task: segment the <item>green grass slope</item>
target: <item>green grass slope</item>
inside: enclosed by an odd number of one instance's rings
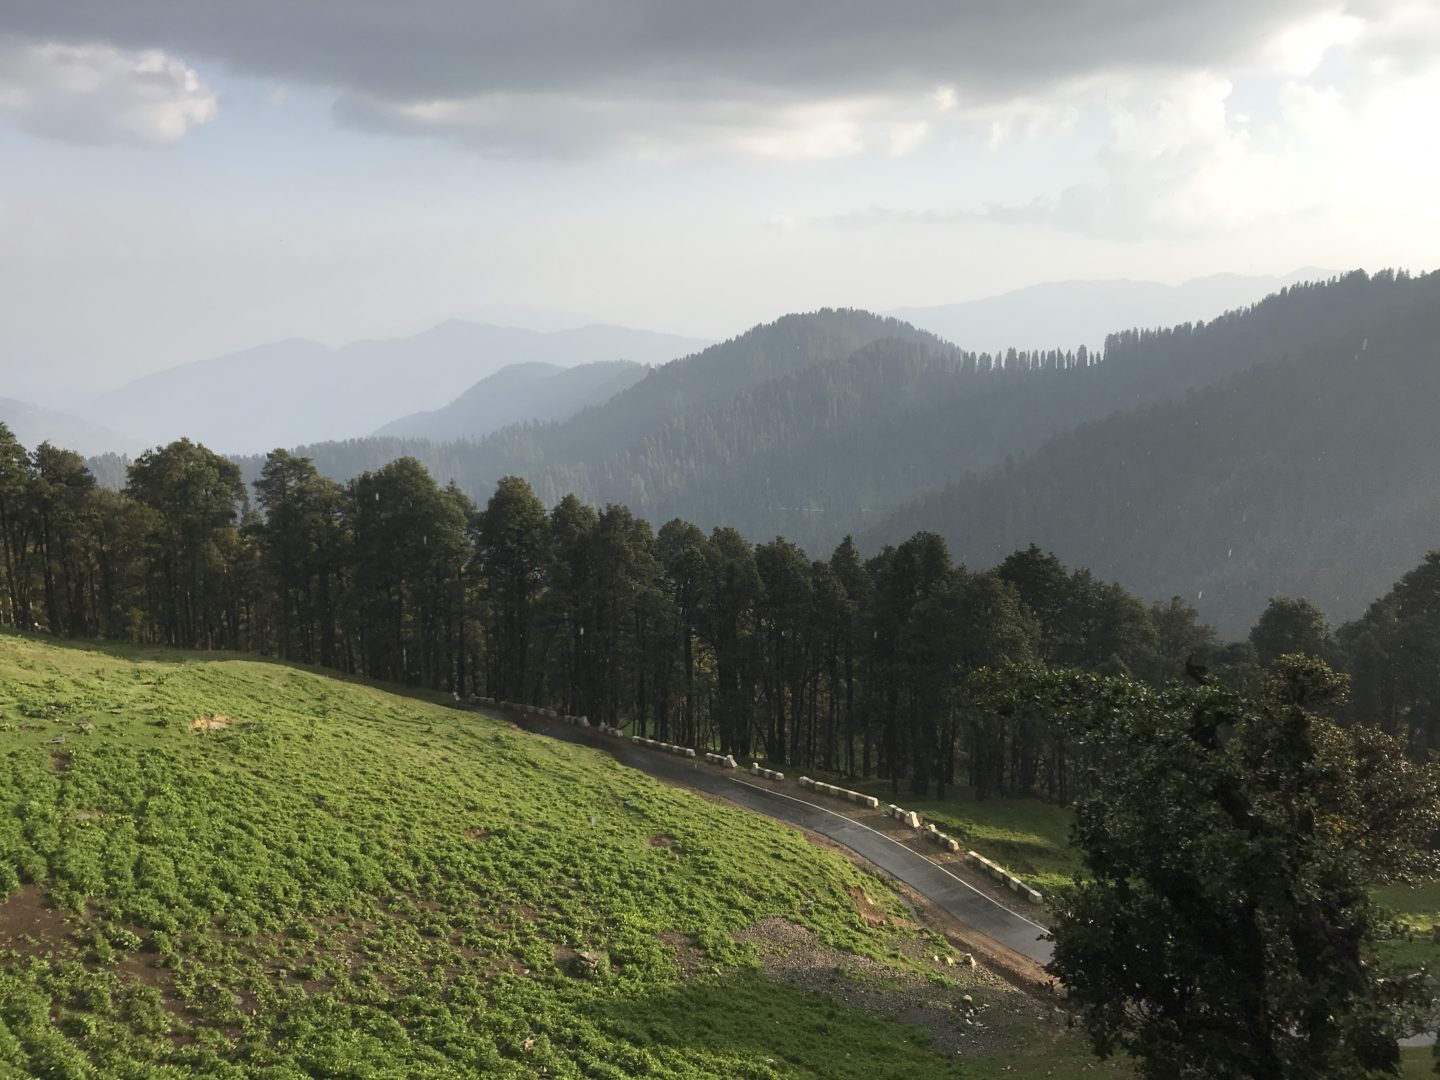
[[[1075,1043],[1004,1004],[1015,994],[992,984],[954,985],[931,962],[949,948],[906,926],[898,899],[875,878],[795,832],[652,781],[595,752],[527,735],[501,722],[349,681],[255,660],[60,646],[0,635],[0,1076],[235,1077],[979,1077],[1039,1069],[1038,1075],[1096,1075]],[[765,976],[756,948],[733,935],[777,915],[805,928],[820,946],[878,960],[899,979],[920,980],[945,1002],[972,988],[989,1034],[974,1055],[935,1047],[930,1030]],[[215,731],[192,730],[205,717],[224,718]]]

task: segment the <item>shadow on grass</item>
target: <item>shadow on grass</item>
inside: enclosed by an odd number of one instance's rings
[[[708,978],[621,1000],[598,1003],[588,1010],[592,1020],[612,1038],[646,1048],[663,1059],[671,1054],[700,1052],[712,1066],[733,1077],[812,1077],[827,1080],[874,1080],[879,1077],[947,1078],[976,1076],[953,1051],[946,1055],[933,1048],[931,1034],[922,1028],[861,1011],[818,993],[808,992],[775,983],[752,971]]]
[[[1052,1080],[1097,1080],[1134,1076],[1127,1061],[1097,1062],[1079,1036],[1017,1017],[1006,1018],[999,1027],[960,1034],[964,1019],[955,1017],[957,1037],[939,1049],[926,1029],[851,1007],[826,994],[805,991],[770,981],[756,972],[742,972],[704,979],[617,1001],[611,1000],[588,1007],[587,1016],[612,1039],[642,1048],[673,1065],[683,1050],[692,1062],[701,1055],[707,1067],[728,1077],[753,1078],[797,1077],[818,1080],[946,1080],[992,1080],[1020,1076],[1048,1077]]]

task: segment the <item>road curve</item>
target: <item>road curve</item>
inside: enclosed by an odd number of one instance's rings
[[[824,807],[756,785],[739,776],[638,746],[627,740],[545,718],[493,709],[528,731],[606,751],[622,763],[656,777],[719,796],[776,820],[808,829],[847,847],[882,870],[916,890],[970,928],[1039,963],[1048,963],[1053,949],[1044,927],[992,899],[930,859],[884,834]]]

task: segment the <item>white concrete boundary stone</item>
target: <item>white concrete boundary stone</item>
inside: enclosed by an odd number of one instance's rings
[[[958,841],[937,829],[933,824],[925,824],[924,833],[927,838],[951,852],[957,852],[961,849]]]
[[[820,793],[847,800],[874,809],[879,807],[878,798],[802,776],[797,780],[801,787]]]
[[[918,813],[911,811],[907,811],[893,804],[888,804],[886,810],[887,815],[900,821],[911,828],[918,829],[922,826]]]
[[[636,735],[632,737],[632,742],[637,744],[682,756],[693,758],[697,755],[694,749],[647,738]]]
[[[1013,891],[1025,896],[1034,903],[1041,903],[1043,899],[1042,894],[1027,885],[1022,881],[995,863],[972,850],[967,852],[967,859],[979,866],[990,876],[1005,885]]]
[[[708,752],[705,755],[707,762],[726,768],[738,768],[737,763],[732,755],[721,755],[716,753]]]
[[[560,720],[573,726],[590,727],[589,717],[562,714],[551,708],[543,708],[526,704],[498,701],[492,697],[478,696],[472,700],[478,704],[484,706],[499,707],[521,712],[528,715],[536,715]]]
[[[767,779],[779,781],[783,781],[785,777],[784,773],[779,771],[762,768],[758,762],[753,762],[750,769],[751,775],[760,776]]]

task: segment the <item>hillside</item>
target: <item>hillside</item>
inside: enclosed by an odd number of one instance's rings
[[[409,413],[443,407],[480,380],[513,363],[538,362],[567,367],[600,361],[662,362],[692,352],[702,341],[641,330],[600,325],[547,333],[456,320],[407,338],[357,342],[335,349],[301,339],[278,342],[152,374],[83,404],[86,415],[157,443],[183,436],[198,437],[217,450],[250,454],[301,443],[360,436]]]
[[[1075,1042],[1036,1020],[1036,1008],[993,977],[935,962],[950,946],[911,929],[896,898],[878,879],[783,827],[662,785],[590,751],[526,735],[501,722],[304,670],[234,657],[50,645],[6,634],[0,649],[0,1075],[536,1077],[995,1077],[1042,1068],[1057,1076],[1096,1075]],[[830,993],[805,990],[806,957]],[[964,993],[984,1012],[968,1024]]]
[[[564,421],[588,406],[598,405],[642,379],[648,370],[645,366],[624,360],[593,362],[566,369],[557,365],[537,362],[509,365],[475,384],[443,408],[411,414],[384,425],[374,433],[378,436],[446,441],[480,438],[514,423]]]
[[[971,476],[902,509],[863,538],[872,549],[923,527],[944,534],[958,557],[979,568],[1030,541],[1154,599],[1181,594],[1226,635],[1243,636],[1273,594],[1309,597],[1337,621],[1354,616],[1437,543],[1440,479],[1427,464],[1440,459],[1434,404],[1440,400],[1440,273],[1418,278],[1353,278],[1311,294],[1304,305],[1268,303],[1245,316],[1202,329],[1117,342],[1107,366],[1142,368],[1169,354],[1176,364],[1218,353],[1233,371],[1241,355],[1261,363],[1200,391],[1148,408],[1128,410],[1055,438],[1020,460]],[[1277,347],[1245,353],[1233,346],[1246,322],[1264,325]]]
[[[548,504],[571,492],[594,504],[619,502],[657,523],[679,516],[707,529],[726,523],[756,541],[783,534],[816,555],[825,554],[846,534],[874,528],[877,544],[932,526],[920,515],[907,517],[903,526],[876,528],[888,513],[943,486],[1032,453],[1056,436],[1123,410],[1175,399],[1254,367],[1324,352],[1339,342],[1353,351],[1372,329],[1403,318],[1424,301],[1407,282],[1358,274],[1324,283],[1291,287],[1258,304],[1200,324],[1110,334],[1102,360],[1087,352],[971,354],[898,322],[855,311],[791,316],[653,372],[630,389],[562,424],[509,428],[470,447],[369,441],[301,448],[328,474],[344,479],[408,452],[481,500],[507,472],[525,476]]]
[[[549,499],[571,492],[600,503],[612,497],[590,471],[604,472],[607,459],[622,458],[685,416],[721,409],[737,395],[806,369],[844,361],[860,349],[888,337],[940,347],[938,340],[896,321],[854,310],[824,310],[804,315],[790,315],[650,371],[644,378],[599,406],[584,410],[564,423],[515,425],[470,445],[429,445],[429,440],[386,437],[304,445],[298,448],[328,475],[344,480],[405,454],[414,454],[444,481],[454,479],[473,495],[488,490],[500,476],[516,472],[530,477]],[[260,457],[252,455],[241,462],[248,479],[258,474]]]

